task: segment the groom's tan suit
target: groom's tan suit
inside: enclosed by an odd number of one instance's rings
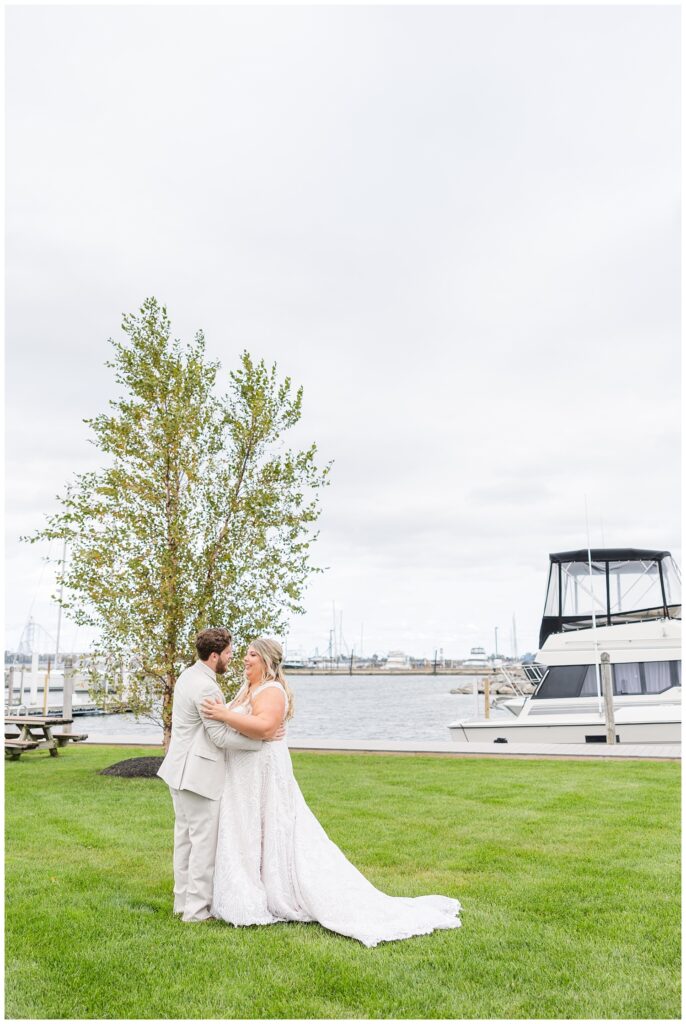
[[[193,665],[182,673],[175,686],[170,747],[157,774],[169,785],[175,812],[174,859],[174,912],[182,914],[183,921],[200,921],[210,916],[220,802],[225,778],[225,749],[259,750],[263,741],[245,737],[223,723],[202,718],[200,708],[204,699],[222,697],[214,671],[200,660]]]

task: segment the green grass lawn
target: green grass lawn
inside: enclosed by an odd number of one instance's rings
[[[6,1015],[17,1018],[679,1018],[679,767],[678,763],[481,760],[407,756],[295,754],[293,760],[303,794],[333,840],[378,888],[395,895],[446,894],[463,903],[463,928],[369,948],[310,923],[236,929],[218,922],[186,926],[172,916],[172,806],[167,788],[160,780],[129,780],[97,775],[102,767],[150,750],[85,747],[64,750],[56,760],[38,752],[6,765]]]

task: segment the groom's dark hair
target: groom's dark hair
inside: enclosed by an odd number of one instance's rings
[[[220,654],[232,641],[232,635],[228,629],[222,627],[218,628],[211,628],[201,631],[196,638],[195,644],[198,656],[201,660],[206,661],[212,653],[216,653]]]

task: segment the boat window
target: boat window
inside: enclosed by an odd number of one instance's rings
[[[560,567],[556,564],[551,563],[549,574],[548,585],[544,612],[544,616],[558,616],[560,612],[559,609],[559,585]]]
[[[613,666],[614,687],[613,691],[615,695],[648,694],[655,694],[664,692],[674,686],[680,686],[680,661],[651,661],[650,662],[617,664]]]
[[[664,605],[658,561],[650,560],[642,561],[618,561],[609,563],[610,581],[610,614],[617,615],[632,610],[659,608]]]
[[[681,601],[681,583],[679,570],[674,560],[670,557],[666,557],[662,563],[662,571],[666,597],[668,605],[680,605]]]
[[[643,692],[641,682],[641,675],[639,663],[622,663],[613,665],[613,691],[615,695],[622,695],[639,694]]]
[[[588,666],[582,665],[556,666],[549,669],[538,690],[534,693],[533,698],[540,699],[568,698],[578,696],[586,675]]]
[[[588,666],[581,691],[579,695],[583,697],[592,696],[598,696],[599,690],[602,695],[602,678],[600,675],[600,668],[596,673],[596,665],[593,664]]]
[[[599,616],[606,613],[606,566],[604,562],[592,564],[592,573],[590,573],[588,563],[573,562],[561,565],[562,597],[561,605],[563,616],[581,616],[595,614]]]
[[[681,665],[677,662],[646,662],[642,667],[644,671],[645,679],[645,689],[647,693],[661,693],[675,685],[680,685],[680,673],[678,682],[673,682],[672,665],[679,669]]]

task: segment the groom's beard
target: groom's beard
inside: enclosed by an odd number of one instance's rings
[[[228,667],[230,659],[221,660],[221,658],[217,663],[216,669],[215,670],[217,674],[224,674]]]

